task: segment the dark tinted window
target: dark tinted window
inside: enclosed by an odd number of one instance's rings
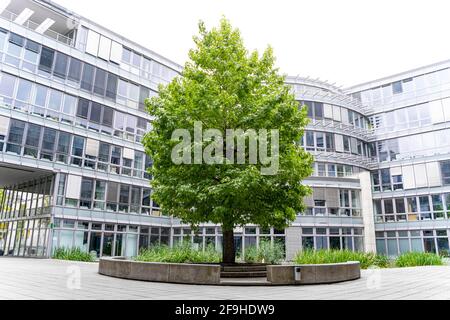
[[[29,124],[28,127],[27,135],[26,140],[26,145],[28,146],[37,147],[39,146],[41,130],[41,126],[33,124]]]
[[[80,81],[81,75],[82,64],[80,60],[74,58],[70,58],[70,63],[68,75],[68,79],[78,82]]]
[[[11,120],[8,142],[20,144],[22,143],[23,136],[25,125],[25,123],[21,121],[15,120]]]
[[[62,78],[65,79],[67,75],[68,57],[68,56],[62,53],[58,52],[57,52],[56,56],[54,69],[53,72],[54,75]]]
[[[77,112],[77,116],[87,119],[89,111],[89,100],[83,99],[84,98],[79,98]]]
[[[93,184],[93,180],[91,179],[83,178],[82,181],[81,187],[80,198],[85,199],[90,199],[92,198]]]
[[[59,132],[59,135],[57,149],[58,152],[67,153],[69,152],[70,140],[70,135],[69,133]]]
[[[17,45],[22,47],[24,44],[25,40],[26,39],[16,34],[12,33],[10,35],[9,41]]]
[[[81,82],[81,88],[88,91],[92,91],[94,75],[94,71],[95,69],[92,65],[88,64],[85,63],[84,65],[82,77]]]
[[[29,40],[27,40],[26,45],[26,49],[27,49],[34,52],[39,53],[40,51],[41,45],[33,41]]]
[[[145,99],[147,99],[149,97],[150,93],[150,89],[143,87],[141,87],[140,90],[139,107],[140,110],[145,110]]]
[[[116,75],[109,73],[108,76],[106,92],[106,97],[110,98],[114,100],[116,99],[117,88],[118,78]]]
[[[52,151],[54,150],[56,135],[56,130],[49,128],[45,128],[43,138],[42,145],[42,149]]]
[[[137,127],[142,129],[146,129],[147,124],[147,120],[143,118],[138,118]]]
[[[84,143],[84,138],[78,136],[74,136],[73,140],[73,144],[72,153],[73,155],[81,157],[83,155]]]
[[[95,81],[94,86],[94,93],[104,96],[105,95],[105,91],[106,75],[107,75],[105,71],[97,68],[96,71]]]
[[[106,126],[112,127],[113,119],[113,109],[105,106],[103,109],[103,113],[102,124]]]
[[[102,107],[99,103],[93,102],[91,106],[91,110],[89,120],[98,123],[100,123]]]
[[[43,47],[41,53],[40,61],[39,65],[39,69],[47,72],[51,72],[53,64],[54,57],[55,53],[54,50],[50,49],[46,47]]]

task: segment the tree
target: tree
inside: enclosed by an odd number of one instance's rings
[[[269,46],[260,57],[256,51],[249,53],[244,46],[239,30],[233,29],[229,21],[223,18],[219,26],[208,31],[203,23],[199,22],[199,35],[194,37],[196,48],[189,50],[189,56],[181,75],[166,86],[159,86],[159,96],[147,100],[147,110],[154,118],[152,129],[144,138],[144,146],[154,162],[149,170],[152,175],[153,197],[167,214],[177,217],[195,227],[201,223],[210,222],[222,225],[223,237],[223,263],[235,263],[234,228],[248,224],[254,224],[264,227],[284,228],[295,219],[297,213],[304,210],[303,197],[310,193],[310,188],[301,184],[304,178],[311,175],[313,158],[298,145],[308,121],[305,107],[300,107],[285,80],[274,66],[273,50]],[[269,166],[261,161],[254,163],[255,152],[251,147],[251,132],[261,133],[265,129],[278,131],[278,151],[275,157],[275,136],[265,140],[261,134],[256,137],[260,150],[266,140],[274,158],[278,163],[277,171],[272,174],[263,173]],[[205,134],[200,144],[188,139],[172,139],[176,129],[186,129],[191,137],[195,136],[194,125],[200,123]],[[220,138],[227,136],[228,129],[242,129],[233,136],[234,145],[226,143]],[[212,163],[198,162],[198,150],[213,157]],[[174,153],[183,156],[181,161],[173,161],[173,150],[178,150]],[[245,146],[244,155],[239,147],[239,139],[244,139]],[[245,158],[245,164],[235,164],[240,155]],[[216,129],[210,135],[206,129]],[[262,160],[260,152],[257,160]]]

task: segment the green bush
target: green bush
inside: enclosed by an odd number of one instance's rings
[[[270,240],[260,240],[259,247],[251,246],[245,249],[244,261],[248,263],[258,263],[277,264],[281,262],[284,258],[284,250],[283,245],[280,241],[276,241],[272,244]]]
[[[213,245],[207,246],[204,251],[193,248],[191,244],[187,242],[183,242],[182,244],[178,244],[172,248],[165,245],[151,246],[150,248],[141,250],[139,254],[135,259],[136,261],[149,262],[185,263],[219,263],[221,260],[221,253],[216,251]]]
[[[408,252],[402,254],[396,258],[395,262],[395,266],[400,267],[428,266],[435,265],[444,265],[442,257],[433,253],[413,252]]]
[[[84,251],[80,248],[58,248],[54,251],[53,255],[53,259],[66,260],[76,261],[93,262],[94,260],[93,256],[89,253]]]
[[[355,252],[348,250],[313,250],[309,249],[298,252],[293,261],[298,264],[322,264],[341,263],[349,261],[359,261],[362,269],[366,269],[372,266],[376,266],[381,268],[385,268],[389,266],[389,260],[386,256],[380,255],[373,253]]]

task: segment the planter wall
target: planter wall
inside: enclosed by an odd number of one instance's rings
[[[340,282],[359,279],[361,275],[359,262],[346,262],[346,263],[307,265],[273,265],[267,266],[267,281],[274,285],[291,284],[320,284]],[[300,275],[297,275],[297,281],[296,278],[296,269],[300,271]]]
[[[99,273],[104,275],[121,278],[137,280],[162,282],[194,284],[220,284],[220,265],[198,264],[157,263],[151,262],[140,262],[129,260],[122,258],[101,258],[99,265]]]

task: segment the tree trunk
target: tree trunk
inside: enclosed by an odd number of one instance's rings
[[[223,230],[223,255],[222,262],[225,264],[234,264],[235,262],[235,255],[234,234],[234,230],[232,229],[230,230]]]

